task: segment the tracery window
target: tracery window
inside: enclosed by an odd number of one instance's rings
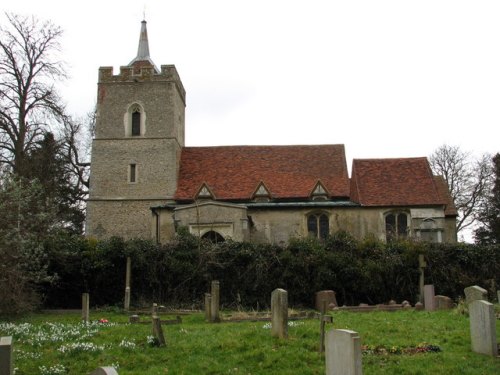
[[[307,218],[307,227],[309,235],[318,238],[323,239],[327,237],[329,233],[329,219],[327,215],[323,213],[316,213],[310,214]]]
[[[145,134],[146,126],[146,115],[142,105],[138,103],[132,103],[128,108],[124,118],[125,124],[125,136],[130,137],[138,137]]]
[[[407,238],[408,234],[408,215],[405,213],[390,213],[385,216],[385,220],[386,236],[387,241],[395,239]]]

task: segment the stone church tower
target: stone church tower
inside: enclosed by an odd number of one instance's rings
[[[158,70],[149,55],[146,21],[142,21],[138,51],[137,56],[126,66],[122,66],[118,75],[113,75],[113,67],[103,67],[99,68],[96,131],[92,146],[90,190],[87,208],[87,218],[86,231],[88,236],[103,237],[118,235],[130,238],[137,237],[152,238],[151,218],[152,214],[150,207],[169,202],[176,192],[181,151],[184,146],[185,122],[185,90],[174,65],[164,65]]]

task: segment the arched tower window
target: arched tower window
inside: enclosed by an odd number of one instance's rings
[[[145,134],[146,125],[145,120],[145,113],[143,107],[139,103],[135,103],[130,105],[125,115],[124,121],[125,125],[125,135],[129,137],[137,137]]]
[[[307,218],[307,225],[308,233],[312,236],[318,238],[323,239],[327,237],[329,233],[329,219],[327,215],[323,213],[312,213]]]
[[[387,241],[391,240],[396,239],[406,238],[408,234],[408,215],[405,213],[401,213],[393,212],[386,215],[385,218],[386,237]]]

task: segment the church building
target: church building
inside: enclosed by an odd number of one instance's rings
[[[158,69],[150,57],[146,26],[146,21],[142,21],[138,52],[136,57],[115,75],[111,66],[99,68],[96,129],[92,147],[91,170],[86,229],[87,235],[98,238],[117,236],[128,238],[150,238],[160,243],[169,242],[182,227],[197,236],[215,241],[233,240],[285,244],[292,238],[311,236],[321,238],[340,230],[346,231],[360,239],[371,235],[383,240],[408,237],[431,242],[457,242],[456,211],[444,178],[433,175],[427,158],[353,159],[350,178],[348,172],[344,145],[236,146],[190,147],[185,146],[185,117],[186,93],[175,65],[163,65]]]

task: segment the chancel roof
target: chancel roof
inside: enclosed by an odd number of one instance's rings
[[[363,206],[411,206],[434,205],[445,205],[449,202],[443,194],[447,194],[440,190],[433,175],[426,157],[416,158],[374,159],[353,159],[351,186],[351,199]]]
[[[329,198],[349,198],[349,181],[346,163],[344,145],[292,145],[290,146],[229,146],[207,147],[186,147],[182,149],[177,193],[176,191],[175,200],[194,200],[204,183],[216,200],[250,200],[261,187],[265,186],[270,195],[270,199],[308,199],[316,188],[319,181],[327,191]]]

